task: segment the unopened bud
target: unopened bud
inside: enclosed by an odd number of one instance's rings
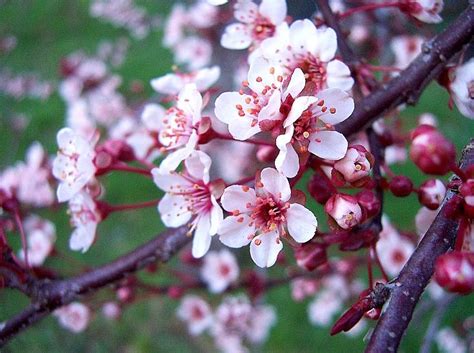
[[[307,187],[310,194],[317,202],[324,205],[334,192],[334,187],[331,183],[329,179],[319,171],[313,175],[308,183]]]
[[[450,171],[451,167],[455,162],[456,154],[454,145],[443,136],[437,129],[432,126],[426,125],[421,125],[411,132],[412,143],[410,150],[410,156],[413,161],[424,173],[438,175],[443,175]]]
[[[449,291],[462,294],[467,294],[474,291],[474,253],[469,253],[457,251],[452,252],[441,256],[436,260],[435,275],[435,279],[440,286]]]
[[[307,243],[297,248],[295,252],[295,256],[298,266],[309,271],[313,271],[314,270],[321,265],[327,262],[327,257],[326,248],[320,244],[312,243]]]
[[[395,196],[400,197],[404,197],[409,196],[413,189],[413,184],[412,182],[408,177],[404,176],[396,176],[390,181],[389,186],[390,190]]]
[[[446,193],[446,188],[444,184],[440,180],[436,179],[431,179],[426,181],[420,186],[418,195],[419,201],[421,204],[429,209],[434,210],[438,209]]]
[[[379,199],[375,194],[375,193],[369,190],[364,190],[355,195],[356,196],[359,204],[365,212],[366,218],[370,218],[376,215],[380,212],[381,207],[381,203]]]
[[[345,194],[336,194],[327,201],[325,205],[325,210],[334,220],[341,228],[346,230],[351,228],[359,224],[362,218],[362,210],[358,203],[356,198],[353,196]]]
[[[459,190],[461,195],[463,196],[464,200],[463,209],[464,207],[464,214],[468,217],[472,219],[474,218],[474,179],[468,179],[467,181],[463,183]]]
[[[334,170],[341,174],[345,181],[352,183],[357,181],[368,176],[372,167],[373,163],[373,158],[372,154],[365,149],[362,145],[354,145],[349,148],[346,153],[345,157],[338,161],[334,165]]]

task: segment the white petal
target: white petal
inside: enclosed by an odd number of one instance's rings
[[[317,97],[307,96],[303,96],[295,99],[292,106],[287,118],[284,123],[285,128],[292,124],[296,121],[309,106],[317,101]]]
[[[192,257],[199,258],[205,255],[209,249],[211,243],[210,226],[210,215],[204,215],[200,217],[199,216],[193,238],[192,251]]]
[[[223,220],[223,213],[222,209],[218,203],[213,195],[211,195],[211,202],[213,206],[210,213],[210,222],[211,222],[209,231],[211,235],[215,235],[218,231],[219,227]]]
[[[68,146],[69,143],[75,139],[77,135],[76,134],[71,128],[62,128],[57,134],[57,143],[60,149]]]
[[[212,66],[214,67],[206,68],[202,69],[198,71],[194,79],[194,81],[199,91],[202,92],[206,90],[211,86],[219,79],[221,71],[219,66]]]
[[[317,57],[323,62],[327,62],[334,58],[337,48],[337,36],[335,32],[332,28],[327,28],[323,29],[318,29],[315,38],[312,38],[312,40],[316,45],[315,51],[312,53]]]
[[[161,218],[165,226],[175,228],[185,224],[191,219],[192,213],[188,209],[188,205],[186,201],[184,196],[180,195],[173,195],[167,193],[161,200],[158,206],[158,210],[161,216]]]
[[[186,85],[180,93],[178,98],[177,107],[193,117],[193,125],[200,121],[201,117],[202,101],[202,97],[197,89],[195,84],[191,83]]]
[[[206,185],[209,181],[209,171],[212,161],[210,157],[205,153],[201,151],[194,151],[185,161],[185,165],[187,172],[197,180],[203,180]]]
[[[304,88],[306,81],[303,71],[299,68],[296,68],[293,73],[287,88],[286,89],[283,96],[283,100],[285,100],[289,94],[291,97],[296,98],[301,92]]]
[[[162,127],[162,121],[165,115],[165,109],[157,104],[147,104],[144,109],[142,113],[141,118],[147,129],[151,131],[158,132]]]
[[[250,246],[250,252],[252,260],[260,267],[264,268],[273,266],[277,259],[278,254],[282,250],[283,246],[282,242],[279,238],[278,230],[273,232],[262,234],[254,238]]]
[[[313,52],[312,48],[316,45],[313,43],[317,33],[317,31],[315,26],[310,20],[307,19],[303,20],[298,20],[292,23],[289,30],[290,42],[292,47],[292,51],[298,53],[302,53]]]
[[[291,195],[291,191],[289,183],[287,178],[275,169],[271,168],[264,168],[261,173],[261,183],[263,184],[263,188],[268,192],[273,195],[278,199],[284,202],[288,200]]]
[[[159,93],[167,94],[172,95],[177,95],[181,90],[184,86],[184,82],[182,78],[178,75],[173,73],[170,73],[160,77],[152,79],[150,83],[153,89]]]
[[[277,25],[281,23],[285,20],[287,13],[287,7],[286,0],[262,0],[261,5],[260,3],[259,10],[260,14],[271,20],[273,24]]]
[[[296,203],[292,203],[286,213],[287,221],[287,226],[289,234],[299,243],[304,243],[308,241],[314,237],[317,226],[317,220],[314,214],[309,210],[303,206]]]
[[[174,172],[168,172],[162,169],[158,168],[153,168],[151,172],[152,176],[153,176],[153,180],[158,187],[162,190],[166,192],[175,192],[184,186],[185,187],[192,187],[192,182],[191,182],[178,173]]]
[[[69,245],[72,250],[86,252],[90,247],[94,241],[97,224],[93,222],[90,222],[85,225],[79,227],[74,230],[71,236],[69,241]]]
[[[182,148],[178,149],[167,156],[161,163],[159,168],[164,171],[170,172],[176,170],[182,161],[183,161],[191,155],[195,149],[199,137],[198,136],[194,129],[186,145]]]
[[[261,94],[268,87],[278,88],[282,86],[282,81],[277,78],[283,75],[283,71],[281,65],[276,65],[271,61],[262,57],[257,57],[250,65],[248,76],[248,80],[249,86],[255,93]]]
[[[221,121],[229,125],[229,131],[234,138],[240,140],[246,140],[260,131],[260,127],[257,123],[252,126],[252,121],[257,119],[257,117],[248,113],[249,110],[253,110],[255,106],[253,103],[253,98],[249,95],[241,95],[237,92],[225,92],[218,97],[215,102],[215,113],[217,118]],[[235,107],[241,105],[245,114],[244,116],[239,116],[239,110]],[[250,104],[245,103],[248,97],[250,100]]]
[[[299,170],[299,159],[298,155],[292,145],[289,142],[284,149],[280,149],[280,151],[275,161],[276,169],[288,178],[292,178],[296,176]]]
[[[245,246],[250,243],[252,237],[255,233],[255,227],[248,225],[253,221],[250,217],[244,214],[237,216],[230,216],[224,219],[220,225],[217,233],[221,236],[218,237],[223,244],[232,248],[239,248]],[[242,219],[241,223],[238,219]]]
[[[258,121],[260,122],[266,120],[276,120],[280,119],[281,115],[279,110],[281,106],[281,93],[279,90],[275,90],[272,94],[269,100],[259,113],[258,116]]]
[[[327,84],[329,88],[338,88],[347,91],[351,90],[354,83],[354,79],[352,78],[350,70],[348,66],[342,62],[338,60],[333,60],[328,63],[326,68],[327,76]]]
[[[354,109],[354,101],[352,97],[346,92],[340,89],[334,88],[328,89],[322,91],[317,94],[318,101],[324,100],[324,105],[327,110],[319,116],[326,123],[333,125],[341,122],[347,119],[352,113]],[[322,108],[318,105],[313,105],[312,109],[320,110]],[[333,113],[331,113],[331,108],[334,108]]]
[[[310,143],[308,147],[309,152],[323,159],[338,160],[344,157],[347,150],[348,144],[347,140],[341,133],[334,131],[320,131],[310,135]]]
[[[224,48],[237,50],[241,49],[245,49],[249,47],[252,42],[251,36],[249,30],[245,25],[236,23],[238,24],[232,24],[227,26],[221,38],[221,44]]]
[[[247,208],[247,204],[254,205],[256,201],[256,194],[254,189],[245,186],[237,185],[231,185],[225,189],[223,194],[221,198],[221,203],[223,207],[226,211],[231,212],[237,210],[243,213],[248,212],[252,209]]]
[[[80,187],[76,184],[69,185],[68,183],[64,182],[59,184],[57,190],[57,194],[58,202],[63,202],[68,201],[79,192],[82,188],[82,186],[80,186]]]

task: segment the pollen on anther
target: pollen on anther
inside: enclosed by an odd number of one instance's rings
[[[332,106],[329,110],[331,114],[335,114],[336,112],[336,108],[333,107]]]
[[[258,76],[256,79],[256,82],[262,82],[263,81],[262,77]]]
[[[261,245],[261,240],[260,239],[256,239],[255,241],[255,245],[257,245],[257,246]]]
[[[250,187],[246,185],[242,185],[242,189],[244,192],[248,192],[250,188],[248,188]]]

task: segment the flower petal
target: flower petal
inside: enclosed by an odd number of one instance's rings
[[[234,248],[239,248],[245,246],[250,243],[252,237],[255,233],[255,227],[249,224],[253,221],[247,214],[242,214],[238,216],[230,216],[224,219],[220,225],[218,231],[220,241],[225,245]]]
[[[184,196],[180,195],[173,195],[167,193],[161,200],[158,205],[158,210],[161,216],[161,218],[165,226],[175,228],[185,224],[191,219],[192,212],[188,210],[188,206]]]
[[[264,168],[261,173],[261,180],[260,180],[263,185],[263,189],[270,193],[278,199],[284,202],[288,200],[291,195],[291,191],[289,183],[287,178],[283,174],[279,173],[276,169],[270,168]]]
[[[221,44],[223,48],[238,50],[247,48],[251,45],[252,41],[251,35],[247,26],[239,23],[235,23],[227,26],[221,38]]]
[[[282,250],[283,246],[282,242],[279,238],[279,234],[278,231],[273,231],[268,233],[262,234],[254,238],[250,246],[250,252],[252,260],[261,268],[269,267],[273,266],[276,262],[278,254]]]
[[[318,29],[315,38],[311,38],[312,42],[317,45],[315,46],[313,54],[317,57],[323,62],[327,62],[334,58],[337,48],[337,36],[335,32],[332,28],[326,28],[324,29]]]
[[[281,23],[285,20],[287,13],[287,7],[286,0],[262,0],[261,5],[260,3],[259,10],[260,14],[269,19],[275,26]]]
[[[193,125],[197,124],[201,120],[202,101],[202,97],[196,87],[195,83],[191,83],[185,85],[185,86],[178,96],[177,107],[193,117],[192,121]]]
[[[338,88],[347,91],[351,90],[354,83],[354,79],[352,78],[350,70],[348,66],[342,62],[338,60],[331,60],[328,64],[326,68],[327,74],[327,84],[329,88]]]
[[[203,215],[198,218],[196,227],[193,238],[192,251],[192,255],[196,258],[200,258],[206,254],[209,249],[211,243],[210,226],[210,216],[209,214]]]
[[[287,225],[288,231],[291,237],[299,243],[304,243],[308,241],[314,237],[317,227],[317,220],[314,214],[309,210],[303,206],[296,203],[292,203],[286,213],[287,221]]]
[[[346,92],[340,89],[334,88],[330,88],[322,91],[317,94],[318,101],[324,101],[323,106],[313,105],[312,110],[315,109],[319,111],[320,119],[329,124],[333,125],[341,122],[347,119],[352,113],[354,109],[354,101],[352,97]],[[325,107],[325,112],[321,111],[322,107]]]
[[[316,132],[310,135],[310,143],[308,147],[308,151],[320,158],[332,160],[338,160],[344,157],[347,150],[348,144],[347,140],[341,133],[334,131],[319,131],[321,132]]]
[[[209,231],[211,235],[215,235],[218,231],[219,227],[223,220],[223,213],[222,209],[213,195],[211,195],[211,202],[213,206],[210,212],[210,223],[211,221],[210,229]]]
[[[203,180],[206,185],[209,181],[209,171],[212,161],[210,157],[205,153],[201,151],[194,151],[185,161],[186,171],[193,177],[197,180]]]
[[[307,96],[303,96],[295,99],[292,106],[287,118],[284,123],[285,128],[290,125],[297,121],[301,116],[302,114],[309,106],[317,101],[316,97]]]
[[[306,82],[306,80],[303,72],[300,68],[296,68],[293,73],[286,89],[283,96],[283,100],[285,100],[289,94],[291,97],[296,98],[303,90],[305,86]]]
[[[223,194],[221,198],[221,203],[223,207],[226,211],[231,212],[237,210],[242,213],[250,212],[250,209],[246,207],[249,204],[254,205],[256,201],[256,194],[254,189],[245,186],[239,185],[231,185],[225,189]]]

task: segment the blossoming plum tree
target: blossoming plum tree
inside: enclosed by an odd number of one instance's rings
[[[279,318],[275,309],[264,302],[265,294],[275,286],[289,284],[295,302],[311,296],[308,308],[309,321],[316,326],[332,326],[331,335],[344,331],[354,335],[364,332],[369,321],[376,321],[366,352],[396,351],[424,288],[428,287],[434,306],[451,297],[448,292],[466,295],[474,292],[474,142],[468,142],[459,161],[454,146],[437,125],[436,116],[424,114],[415,124],[403,114],[407,104],[413,104],[430,81],[436,79],[450,94],[449,104],[470,120],[474,117],[474,63],[469,45],[474,33],[474,9],[471,4],[438,35],[431,24],[442,22],[443,0],[408,0],[351,2],[316,0],[317,12],[309,12],[305,19],[294,19],[292,8],[285,0],[195,1],[192,5],[175,4],[165,22],[163,44],[172,51],[177,65],[172,72],[149,78],[156,97],[141,97],[138,105],[119,92],[120,78],[110,72],[111,63],[104,57],[74,53],[60,63],[63,79],[57,90],[66,104],[66,125],[57,132],[57,156],[48,157],[38,142],[28,150],[26,160],[0,170],[0,282],[3,287],[16,289],[31,298],[31,305],[0,327],[0,345],[52,312],[64,328],[76,333],[86,330],[95,310],[90,304],[98,290],[114,282],[113,296],[101,305],[103,315],[118,320],[121,313],[140,299],[161,295],[180,302],[176,315],[194,336],[208,334],[221,352],[246,352],[247,346],[264,342]],[[65,201],[73,228],[68,248],[86,253],[97,242],[106,242],[100,228],[112,212],[136,212],[152,206],[168,230],[112,262],[66,278],[60,268],[46,268],[44,262],[62,252],[54,243],[59,236],[52,221],[39,217],[42,208],[57,208]],[[122,1],[116,9],[110,1],[94,0],[90,14],[128,30],[139,41],[157,24],[131,1]],[[144,184],[156,184],[156,198],[133,204],[110,204],[103,179],[112,172],[122,178],[126,194],[129,174],[135,174]],[[416,223],[418,234],[402,227],[386,210],[387,195],[398,198],[416,196],[421,208],[417,215],[406,215]],[[144,268],[154,271],[179,252],[178,260],[168,269],[172,276],[169,285],[148,284],[134,274]],[[446,351],[448,337],[457,350],[467,345],[468,332],[435,331],[436,337],[428,330],[425,353],[434,341]],[[421,183],[394,171],[393,163],[412,163],[423,176]],[[17,232],[21,237],[22,249],[16,249],[11,237]],[[235,62],[223,62],[222,54],[234,51]],[[282,267],[284,276],[276,277],[269,267]],[[424,36],[408,29],[413,22]],[[206,295],[222,298],[221,303],[206,299]],[[251,252],[235,250],[249,245]]]

